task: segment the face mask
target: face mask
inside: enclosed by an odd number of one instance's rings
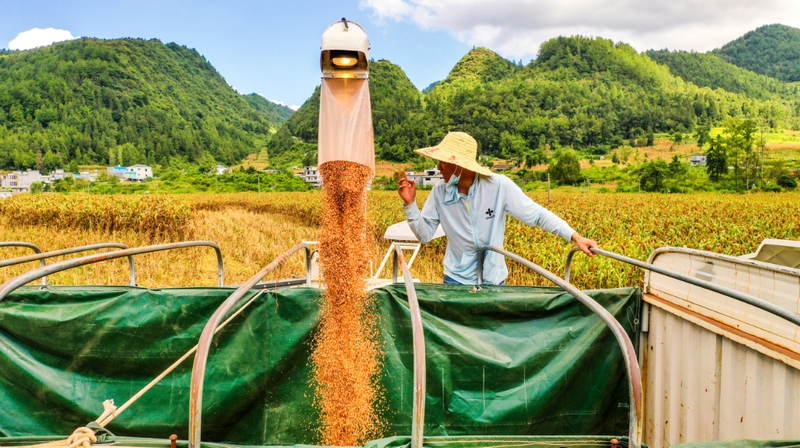
[[[456,176],[455,171],[451,176],[447,183],[445,190],[445,198],[444,202],[446,206],[454,203],[458,201],[458,189],[457,185],[460,180],[460,174]],[[463,173],[463,167],[460,172]]]

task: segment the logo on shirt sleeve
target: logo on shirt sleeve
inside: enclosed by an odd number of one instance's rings
[[[485,213],[486,215],[486,219],[490,219],[494,217],[494,213],[496,212],[490,208],[489,207]]]

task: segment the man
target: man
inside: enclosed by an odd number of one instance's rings
[[[591,247],[597,247],[596,241],[583,237],[557,216],[527,197],[513,181],[503,175],[496,175],[476,162],[477,142],[464,132],[450,132],[438,146],[419,149],[414,152],[439,161],[438,167],[445,180],[435,185],[421,212],[415,202],[416,186],[402,171],[398,173],[399,193],[404,202],[404,210],[411,229],[422,243],[430,242],[440,222],[448,238],[444,264],[444,284],[477,284],[478,249],[485,246],[503,246],[506,213],[531,226],[537,226],[568,241],[574,241],[582,251],[592,257]],[[491,251],[486,253],[483,269],[483,282],[489,284],[504,284],[508,273],[503,256]]]

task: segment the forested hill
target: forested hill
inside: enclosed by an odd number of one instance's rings
[[[250,93],[252,94],[243,95],[244,99],[255,109],[263,114],[265,119],[271,123],[282,124],[288,120],[293,115],[294,111],[288,107],[271,101],[256,93]]]
[[[475,49],[461,59],[447,78],[424,94],[414,89],[399,67],[387,62],[372,63],[370,78],[375,123],[377,156],[385,160],[406,161],[414,158],[413,149],[435,144],[450,130],[464,130],[477,138],[481,154],[536,163],[544,160],[549,151],[564,146],[599,155],[630,141],[650,141],[656,132],[691,133],[698,124],[720,124],[730,116],[753,117],[779,127],[796,127],[800,125],[798,99],[766,95],[749,96],[747,89],[736,92],[696,85],[672,74],[669,68],[636,51],[628,45],[604,39],[575,36],[554,38],[541,46],[537,59],[523,68],[487,50]],[[316,138],[319,98],[317,92],[286,124],[270,144],[270,156],[301,152],[307,156],[312,153]]]
[[[760,27],[729,43],[713,51],[723,59],[735,65],[745,68],[754,72],[766,75],[788,82],[800,81],[800,29],[778,24],[773,24]]]
[[[47,170],[62,166],[73,160],[81,164],[110,164],[159,163],[167,166],[171,157],[183,156],[192,161],[213,159],[231,165],[265,145],[271,129],[277,129],[285,120],[286,112],[254,98],[246,98],[234,91],[207,60],[196,51],[173,43],[165,44],[157,40],[126,39],[108,40],[84,38],[31,50],[0,53],[0,168],[43,168]]]
[[[519,68],[511,61],[505,59],[493,51],[483,48],[474,48],[457,63],[445,79],[438,83],[431,91],[437,90],[440,94],[445,91],[455,91],[462,88],[471,88],[483,83],[501,80],[514,74]]]
[[[788,84],[769,76],[758,74],[754,72],[729,63],[712,53],[697,53],[693,52],[661,50],[657,51],[651,50],[646,52],[647,56],[657,62],[668,66],[672,73],[687,81],[702,87],[718,88],[760,99],[784,98],[790,100],[800,95],[800,90],[797,85]]]

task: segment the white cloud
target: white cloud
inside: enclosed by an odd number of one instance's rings
[[[291,110],[296,111],[301,107],[298,105],[290,105],[292,106],[288,106]]]
[[[361,0],[361,7],[372,11],[378,20],[408,21],[426,30],[444,30],[465,43],[488,47],[508,57],[535,56],[541,43],[556,36],[577,34],[607,38],[628,43],[638,50],[669,48],[674,49],[705,51],[718,47],[761,25],[777,23],[800,27],[800,1],[794,0],[673,0],[491,0]]]
[[[269,101],[273,103],[277,104],[281,106],[287,107],[290,109],[294,111],[298,110],[301,106],[295,105],[288,106],[283,102],[278,100],[274,100],[270,99],[263,95],[259,94],[260,95]]]
[[[51,28],[42,29],[38,28],[33,29],[19,33],[16,38],[8,43],[9,50],[25,50],[38,47],[47,46],[52,44],[58,42],[76,39],[70,31]]]

